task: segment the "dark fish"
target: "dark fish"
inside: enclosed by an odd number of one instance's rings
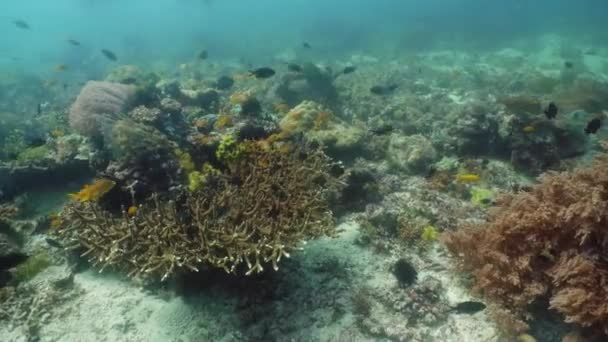
[[[369,130],[374,134],[379,135],[384,135],[392,132],[393,130],[393,126],[389,124],[384,124],[377,127],[375,127]]]
[[[459,303],[451,309],[457,313],[470,314],[472,314],[484,310],[486,307],[486,305],[480,302],[472,301],[466,301]]]
[[[13,22],[15,26],[21,29],[30,29],[30,28],[29,24],[22,20],[14,20]]]
[[[226,76],[222,76],[218,78],[216,82],[216,88],[222,90],[226,90],[232,87],[234,83],[234,79],[232,77]]]
[[[300,73],[301,71],[302,73],[303,69],[300,65],[291,63],[288,63],[287,67],[289,71],[296,72]]]
[[[66,91],[67,90],[69,85],[67,83],[63,83],[63,85],[62,86],[64,91]]]
[[[572,69],[574,65],[573,63],[569,61],[565,61],[564,64],[565,68],[571,69],[571,67]]]
[[[67,42],[72,45],[75,46],[80,46],[81,44],[80,42],[73,39],[68,39]]]
[[[390,85],[377,85],[370,88],[370,92],[373,94],[378,95],[386,95],[392,92],[396,89],[398,88],[398,86],[394,84]]]
[[[303,42],[302,46],[304,47],[302,48],[309,49],[311,48],[311,45],[308,43],[307,42]]]
[[[588,122],[584,130],[586,134],[595,134],[600,128],[602,124],[602,123],[601,119],[596,117],[597,118],[594,118]]]
[[[271,77],[275,75],[275,71],[272,69],[268,67],[262,67],[257,69],[249,71],[251,72],[249,73],[259,79],[263,79]]]
[[[35,116],[40,116],[42,113],[42,105],[43,104],[39,103],[37,105],[37,115]]]
[[[201,50],[197,56],[198,58],[202,60],[206,60],[208,57],[208,51],[206,50],[202,50],[202,52]]]
[[[356,72],[356,67],[354,66],[348,66],[344,68],[342,72],[344,74],[349,74],[354,72],[355,70]]]
[[[56,248],[64,248],[64,247],[61,243],[54,239],[46,237],[45,240],[49,246]]]
[[[106,58],[112,61],[117,61],[117,56],[111,51],[106,49],[102,49],[101,52]]]
[[[544,111],[544,113],[548,119],[553,119],[557,116],[558,112],[558,107],[554,104],[556,103],[551,102],[548,106]]]

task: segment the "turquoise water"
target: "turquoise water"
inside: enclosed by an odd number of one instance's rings
[[[0,341],[603,341],[608,340],[606,225],[608,80],[607,1],[357,0],[129,0],[3,0],[0,6]]]

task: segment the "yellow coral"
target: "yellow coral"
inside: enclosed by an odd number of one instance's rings
[[[217,129],[221,129],[232,126],[233,124],[233,120],[231,116],[224,114],[220,114],[222,115],[219,115],[215,123],[215,128]]]
[[[195,165],[190,154],[178,148],[174,150],[174,153],[178,159],[180,167],[185,171],[188,173],[194,171],[195,169]]]
[[[194,171],[188,174],[188,180],[189,182],[188,187],[191,192],[197,191],[202,189],[205,185],[209,176],[221,173],[209,163],[204,163],[201,171]]]
[[[423,228],[420,238],[424,241],[436,241],[438,237],[438,231],[435,227],[431,225],[428,225]]]
[[[331,114],[331,113],[326,111],[322,111],[317,114],[317,115],[314,120],[314,128],[315,130],[319,130],[324,128],[327,127]]]
[[[109,179],[105,178],[101,178],[94,181],[93,184],[87,184],[77,193],[72,193],[68,195],[73,199],[81,202],[96,201],[98,200],[112,189],[116,184],[115,182]]]
[[[242,144],[238,144],[234,136],[232,135],[224,135],[215,153],[216,157],[220,162],[229,163],[238,159],[242,155],[245,146]]]
[[[250,91],[236,91],[230,95],[229,100],[230,104],[234,105],[238,105],[242,104],[248,100],[252,95]]]

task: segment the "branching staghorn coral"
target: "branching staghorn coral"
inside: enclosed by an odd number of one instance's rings
[[[179,269],[198,271],[199,265],[207,265],[235,273],[240,265],[246,265],[246,274],[262,273],[264,264],[271,264],[276,271],[281,258],[286,257],[305,240],[332,234],[333,220],[327,198],[333,183],[328,173],[330,165],[328,159],[321,151],[304,148],[269,147],[266,151],[253,142],[244,144],[241,158],[233,160],[222,174],[210,174],[204,189],[187,193],[182,201],[162,200],[157,196],[140,207],[134,216],[124,212],[121,216],[108,212],[93,202],[70,202],[61,214],[61,224],[55,231],[70,249],[83,250],[82,254],[102,270],[109,267],[126,273],[130,276],[147,275],[159,275],[163,281]]]
[[[527,306],[540,298],[548,298],[550,307],[564,315],[566,322],[576,323],[608,334],[608,212],[608,158],[604,157],[597,160],[593,166],[571,172],[551,173],[541,177],[540,183],[530,191],[503,197],[486,225],[467,227],[443,237],[448,249],[458,257],[466,269],[472,272],[475,279],[475,289],[490,299],[504,306],[512,315],[511,319],[520,330],[526,327],[522,319],[526,314]]]

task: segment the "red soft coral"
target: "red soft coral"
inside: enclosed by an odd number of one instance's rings
[[[589,326],[608,333],[608,244],[608,159],[602,157],[591,167],[569,172],[545,174],[531,191],[503,197],[498,206],[490,215],[488,223],[482,225],[463,227],[458,231],[446,234],[443,239],[449,250],[458,256],[464,268],[472,272],[475,279],[475,289],[490,299],[502,305],[518,316],[524,317],[527,305],[542,297],[550,298],[550,307],[562,313],[567,321]]]

